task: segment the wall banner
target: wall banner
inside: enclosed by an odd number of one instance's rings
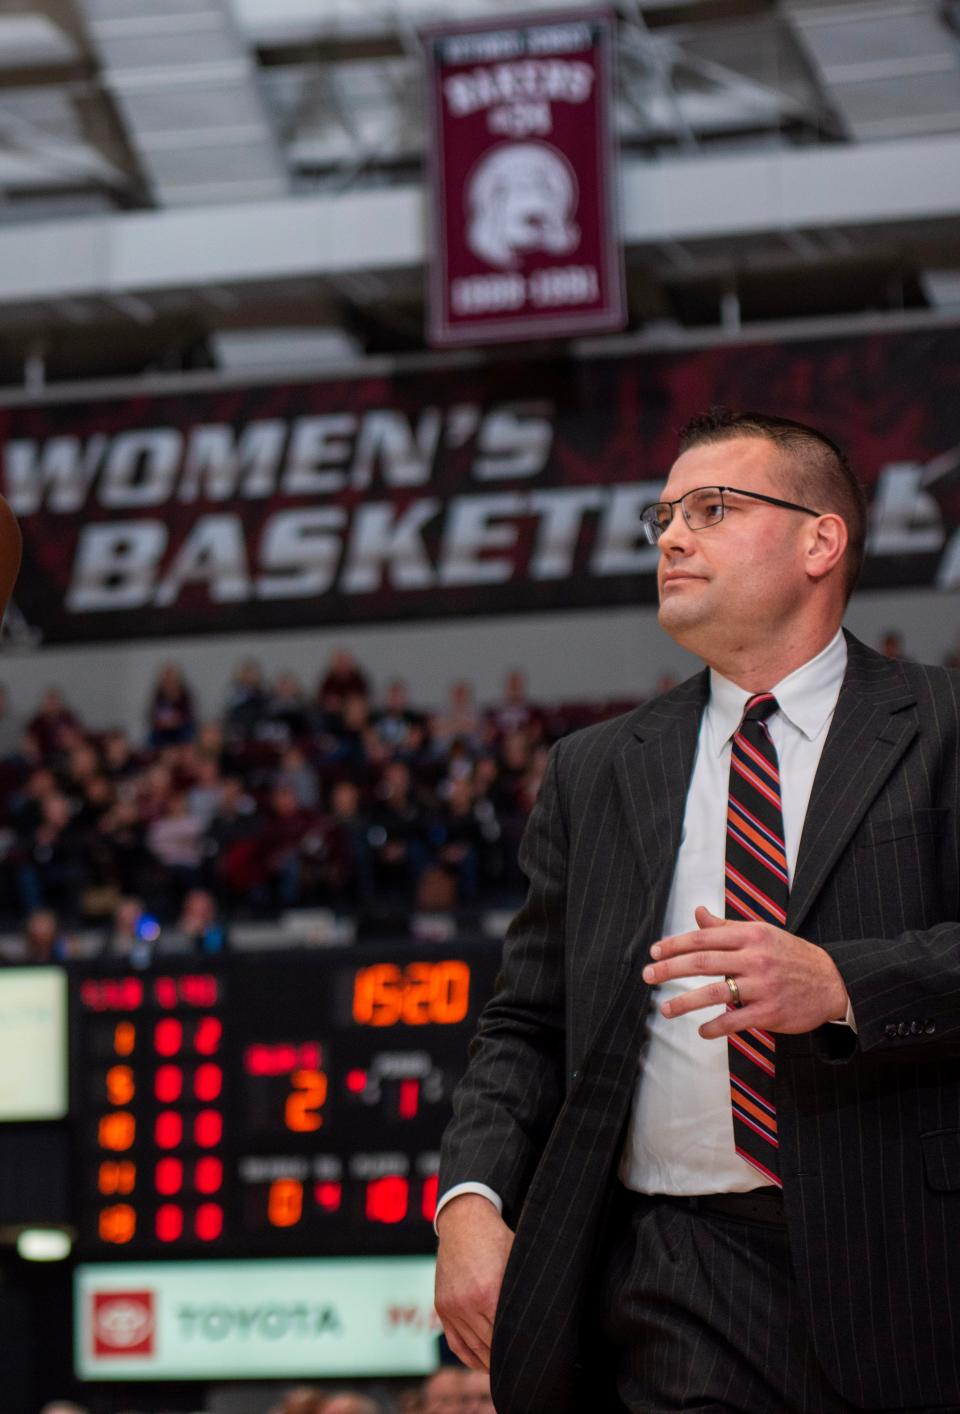
[[[19,620],[40,642],[65,643],[336,625],[656,602],[656,550],[643,539],[639,512],[659,495],[684,421],[714,403],[766,409],[820,427],[847,451],[872,500],[864,587],[960,586],[960,338],[956,329],[601,359],[508,362],[360,379],[0,408],[0,485],[20,519],[26,547],[15,598]]]
[[[610,119],[614,18],[604,11],[569,11],[556,15],[520,17],[424,31],[431,138],[432,242],[429,337],[434,344],[446,345],[574,335],[623,327],[626,319],[622,248],[618,239],[615,205],[614,133]]]

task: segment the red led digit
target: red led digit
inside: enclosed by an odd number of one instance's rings
[[[222,1024],[216,1017],[208,1016],[199,1020],[194,1039],[194,1049],[199,1055],[209,1056],[215,1054],[219,1048],[222,1035]]]
[[[406,1217],[409,1197],[409,1182],[399,1175],[390,1175],[369,1182],[366,1191],[366,1215],[369,1221],[389,1224],[398,1223]]]
[[[364,1070],[358,1069],[353,1069],[347,1073],[345,1080],[347,1089],[352,1093],[357,1094],[362,1093],[366,1087],[367,1081],[367,1074]]]
[[[194,1187],[200,1194],[211,1195],[219,1191],[222,1186],[223,1178],[223,1167],[220,1159],[210,1156],[205,1156],[197,1161],[194,1171]]]
[[[101,1210],[98,1222],[98,1230],[101,1240],[119,1245],[131,1241],[136,1231],[136,1211],[130,1204],[115,1204]]]
[[[421,1209],[424,1219],[432,1223],[436,1214],[438,1191],[438,1176],[434,1175],[424,1180],[421,1203]]]
[[[189,975],[181,977],[179,984],[179,992],[180,998],[185,1005],[198,1008],[215,1006],[218,998],[218,987],[217,980],[214,976],[205,974]]]
[[[136,1027],[132,1022],[122,1021],[117,1023],[114,1029],[114,1043],[113,1048],[117,1056],[129,1057],[135,1048],[136,1038]]]
[[[222,1138],[223,1124],[222,1116],[217,1110],[204,1110],[197,1114],[194,1124],[194,1140],[200,1147],[207,1148],[213,1147],[219,1144]]]
[[[171,1104],[180,1099],[183,1089],[183,1073],[181,1067],[170,1064],[166,1064],[159,1067],[155,1075],[154,1086],[155,1097],[163,1104]]]
[[[174,1242],[181,1237],[183,1230],[183,1210],[176,1204],[163,1204],[157,1210],[155,1224],[156,1237],[163,1242]]]
[[[314,1195],[317,1205],[327,1212],[333,1212],[339,1209],[342,1197],[342,1186],[340,1182],[325,1181],[315,1184]]]
[[[182,1117],[178,1112],[169,1110],[157,1115],[155,1126],[155,1142],[158,1147],[164,1149],[171,1149],[177,1147],[183,1140],[183,1122]]]
[[[197,1099],[204,1102],[209,1102],[218,1098],[222,1089],[222,1070],[217,1064],[205,1063],[199,1067],[194,1078],[194,1093]]]
[[[81,999],[84,1006],[91,1011],[136,1011],[143,1003],[143,985],[140,979],[131,977],[122,979],[90,979],[81,985]]]
[[[398,1112],[400,1117],[404,1119],[413,1119],[418,1112],[420,1084],[417,1079],[406,1078],[400,1082],[398,1100]]]
[[[198,1208],[195,1218],[195,1231],[198,1238],[204,1241],[213,1241],[221,1236],[223,1228],[223,1209],[216,1203],[204,1203]]]
[[[155,1187],[157,1192],[164,1196],[172,1196],[181,1191],[183,1180],[183,1166],[180,1160],[170,1157],[162,1158],[157,1164],[155,1171]]]
[[[157,1053],[165,1057],[171,1057],[177,1055],[181,1049],[183,1038],[183,1029],[181,1023],[173,1018],[164,1018],[155,1025],[154,1032],[154,1045]]]
[[[171,977],[160,977],[154,980],[154,998],[158,1005],[165,1009],[173,1009],[177,1004],[178,998],[176,981]]]

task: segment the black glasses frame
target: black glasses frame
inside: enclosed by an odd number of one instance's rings
[[[727,508],[723,500],[723,493],[728,492],[779,507],[789,509],[818,517],[823,513],[806,506],[783,499],[730,486],[705,486],[694,488],[675,500],[651,503],[643,508],[640,518],[645,527],[654,535],[654,544],[669,527],[672,522],[675,508],[680,505],[684,518],[691,530],[697,532],[711,528],[721,522]],[[711,490],[719,491],[722,514],[718,520],[709,525],[699,526],[691,526],[684,503],[687,497]],[[663,506],[670,507],[670,519],[665,526],[660,526],[651,513]]]

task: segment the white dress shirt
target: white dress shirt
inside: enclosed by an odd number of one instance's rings
[[[697,1029],[723,1009],[702,1009],[677,1018],[664,1018],[659,1008],[666,999],[704,984],[704,978],[688,978],[659,986],[652,997],[620,1172],[624,1185],[639,1192],[683,1195],[745,1191],[764,1184],[763,1176],[738,1156],[734,1148],[726,1039],[703,1040]],[[680,844],[662,931],[665,937],[696,929],[694,909],[702,904],[723,918],[726,815],[732,738],[751,693],[711,670],[709,700],[704,713],[686,803]],[[841,630],[819,654],[771,688],[780,708],[766,722],[779,758],[786,852],[792,884],[809,797],[846,668],[847,647]],[[502,1210],[500,1197],[484,1184],[465,1182],[446,1191],[436,1211],[462,1192],[481,1193]]]

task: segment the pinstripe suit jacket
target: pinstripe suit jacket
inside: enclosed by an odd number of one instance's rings
[[[848,667],[808,805],[786,927],[828,949],[848,986],[860,1034],[836,1026],[778,1040],[777,1100],[784,1196],[795,1268],[818,1358],[831,1382],[858,1408],[914,1409],[960,1404],[960,689],[960,673],[885,660],[848,635]],[[638,1065],[649,993],[640,973],[662,925],[708,681],[705,671],[633,713],[566,738],[556,746],[520,852],[530,891],[509,932],[497,992],[484,1012],[443,1145],[440,1192],[461,1181],[483,1181],[504,1197],[504,1216],[517,1231],[497,1314],[491,1367],[499,1414],[596,1414],[598,1376],[608,1364],[590,1331],[597,1303],[595,1273]]]

